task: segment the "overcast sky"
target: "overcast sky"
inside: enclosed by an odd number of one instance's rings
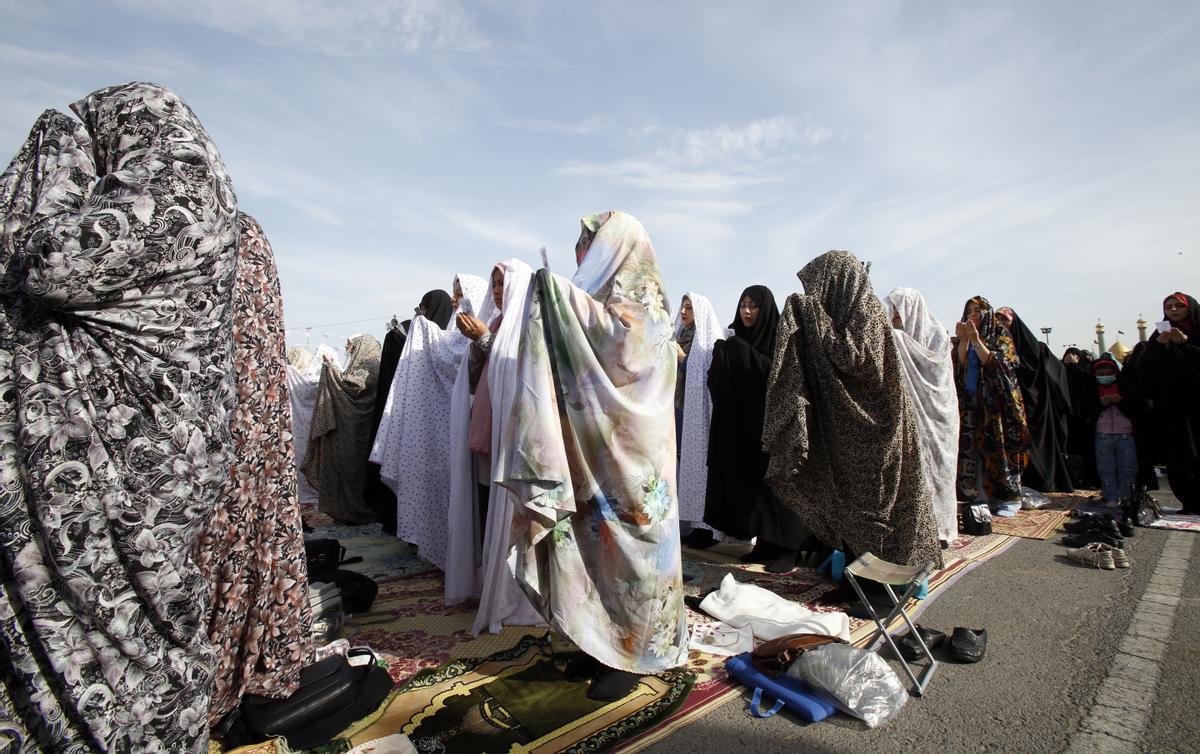
[[[547,245],[553,270],[570,275],[579,216],[609,209],[627,210],[649,229],[674,303],[689,289],[709,296],[723,320],[732,320],[740,290],[756,282],[770,286],[780,302],[799,285],[793,273],[825,249],[848,249],[871,262],[878,295],[900,285],[920,288],[949,328],[971,294],[1014,307],[1034,329],[1053,326],[1052,346],[1091,343],[1097,318],[1131,344],[1138,315],[1160,320],[1162,296],[1176,289],[1200,294],[1200,3],[1192,2],[604,2],[388,0],[349,3],[321,0],[139,0],[31,3],[0,1],[0,151],[12,155],[43,108],[62,108],[96,88],[130,80],[153,80],[181,93],[209,129],[234,179],[242,209],[260,219],[281,267],[288,328],[366,320],[314,329],[312,343],[362,330],[380,336],[391,313],[409,314],[426,289],[448,287],[455,271],[485,276],[495,261],[518,255],[538,267],[537,248]]]

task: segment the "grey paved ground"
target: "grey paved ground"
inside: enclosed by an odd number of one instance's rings
[[[657,753],[680,752],[965,752],[975,751],[1056,752],[1066,750],[1091,706],[1129,624],[1134,605],[1146,587],[1168,531],[1140,529],[1127,546],[1134,564],[1129,571],[1098,571],[1063,560],[1057,538],[1043,542],[1024,539],[1006,553],[973,570],[930,607],[920,622],[948,632],[955,626],[989,629],[988,658],[976,665],[942,664],[925,698],[911,698],[899,717],[872,731],[843,716],[808,726],[782,714],[764,721],[747,716],[744,701],[731,702],[650,749]],[[1139,747],[1145,751],[1200,751],[1200,566],[1199,542],[1188,568],[1152,717]]]

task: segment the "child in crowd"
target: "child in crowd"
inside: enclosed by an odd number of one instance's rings
[[[1094,429],[1096,461],[1101,482],[1104,502],[1111,507],[1117,507],[1132,497],[1138,474],[1138,455],[1135,437],[1135,424],[1139,417],[1138,401],[1128,381],[1121,378],[1121,366],[1110,353],[1106,353],[1093,362],[1091,369],[1094,387],[1089,396],[1087,416]]]

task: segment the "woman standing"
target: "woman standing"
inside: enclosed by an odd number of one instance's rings
[[[364,496],[371,427],[381,348],[379,342],[370,335],[356,335],[346,345],[347,362],[344,370],[327,360],[322,369],[308,447],[302,470],[309,482],[317,490],[320,510],[339,522],[361,524],[375,521],[375,513],[367,504]]]
[[[812,260],[798,274],[806,293],[789,296],[781,324],[768,390],[767,419],[761,440],[770,453],[769,481],[782,502],[797,515],[799,522],[829,547],[844,551],[849,559],[870,552],[890,562],[909,565],[942,564],[936,519],[922,467],[918,421],[903,379],[903,372],[887,313],[875,295],[863,264],[849,251],[830,251]]]
[[[922,467],[931,493],[941,542],[954,542],[958,535],[956,494],[955,490],[959,428],[958,403],[951,358],[952,345],[947,331],[931,312],[919,291],[911,288],[897,288],[888,294],[894,337],[902,368],[902,375],[915,409],[920,430]]]
[[[741,295],[729,337],[714,344],[712,362],[707,375],[707,383],[713,406],[708,451],[708,468],[704,523],[736,539],[748,540],[755,536],[757,511],[777,504],[764,481],[768,460],[761,443],[768,380],[775,343],[779,314],[773,294],[766,286],[756,285],[745,289]],[[746,557],[748,562],[768,562],[784,554],[782,543],[769,542],[765,536],[756,545],[755,551]]]
[[[245,693],[282,698],[297,690],[301,669],[312,660],[311,613],[307,593],[307,569],[297,489],[285,354],[282,299],[273,251],[258,222],[239,212],[240,238],[233,304],[234,369],[239,390],[230,425],[235,463],[199,541],[195,558],[212,591],[212,607],[206,628],[216,652],[213,695],[208,716],[214,725],[237,705]]]
[[[1166,464],[1170,488],[1182,505],[1184,514],[1200,515],[1200,306],[1192,296],[1177,292],[1167,296],[1163,303],[1164,319],[1168,327],[1151,339],[1137,360],[1136,375],[1143,394],[1151,403],[1152,417],[1150,428],[1155,459]]]
[[[1018,362],[1012,338],[995,320],[991,306],[985,298],[978,296],[967,301],[962,319],[956,326],[958,344],[955,350],[955,378],[958,389],[961,430],[959,444],[958,497],[967,501],[983,499],[996,504],[1020,499],[1021,477],[1028,464],[1030,440],[1020,388],[1016,375]]]
[[[680,521],[684,524],[693,526],[693,532],[683,540],[685,545],[702,549],[715,543],[711,529],[703,522],[708,478],[707,464],[712,406],[706,379],[713,357],[715,344],[722,339],[724,332],[707,297],[689,291],[683,298],[675,324],[675,338],[678,349],[679,367],[675,391],[676,438],[679,461],[678,478]],[[688,380],[689,370],[693,379]]]
[[[1074,490],[1070,477],[1067,460],[1068,418],[1071,412],[1070,384],[1065,365],[1051,353],[1045,343],[1038,340],[1019,316],[1009,307],[1001,307],[996,314],[997,322],[1010,334],[1015,346],[1017,358],[1017,378],[1020,385],[1031,442],[1029,464],[1023,475],[1023,485],[1042,492],[1070,492]]]
[[[641,222],[615,210],[585,218],[575,255],[580,267],[571,281],[539,270],[520,346],[520,371],[513,411],[512,440],[504,466],[503,484],[515,493],[513,527],[515,577],[548,623],[583,650],[571,672],[582,672],[589,658],[597,665],[589,697],[611,701],[628,695],[642,674],[656,673],[687,662],[687,643],[675,485],[675,453],[672,417],[677,358],[665,293],[653,248]]]
[[[458,329],[472,342],[455,386],[455,407],[451,430],[452,468],[448,559],[446,574],[446,600],[448,604],[476,595],[481,599],[472,630],[476,635],[482,631],[497,633],[506,625],[538,625],[543,620],[518,585],[508,565],[514,501],[511,492],[497,481],[505,457],[513,403],[517,395],[516,370],[521,333],[526,319],[533,270],[518,258],[497,264],[492,271],[492,294],[478,318],[461,312],[457,318]],[[463,399],[468,390],[474,399]]]

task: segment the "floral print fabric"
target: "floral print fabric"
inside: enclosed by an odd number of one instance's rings
[[[609,668],[649,674],[680,665],[687,656],[676,495],[673,408],[676,356],[665,294],[651,242],[640,222],[625,213],[614,212],[585,219],[579,270],[571,283],[542,269],[538,274],[520,349],[516,399],[502,455],[503,484],[514,492],[513,540],[517,580],[548,623]]]
[[[234,465],[198,546],[197,562],[214,595],[207,632],[217,653],[209,721],[215,723],[238,704],[244,693],[284,698],[296,689],[300,671],[312,656],[311,621],[304,542],[297,492],[280,287],[272,249],[256,220],[242,213],[234,294],[233,343],[237,399],[231,419]]]
[[[56,111],[44,112],[0,181],[0,441],[0,686],[0,749],[67,752],[104,751],[196,752],[205,750],[213,658],[206,631],[210,591],[193,559],[196,541],[229,474],[231,460],[228,427],[232,393],[231,302],[238,228],[235,195],[218,153],[198,119],[176,94],[157,85],[136,83],[99,90],[72,106],[83,125]]]
[[[1018,500],[1021,494],[1021,479],[1029,460],[1030,439],[1020,387],[1016,374],[1018,359],[1013,339],[994,319],[992,307],[984,297],[978,296],[968,301],[963,315],[972,303],[979,304],[981,321],[978,329],[981,339],[992,355],[989,363],[981,367],[978,387],[973,400],[966,392],[966,364],[956,364],[955,379],[958,390],[961,424],[957,489],[959,498],[971,501],[982,491],[990,502]]]

